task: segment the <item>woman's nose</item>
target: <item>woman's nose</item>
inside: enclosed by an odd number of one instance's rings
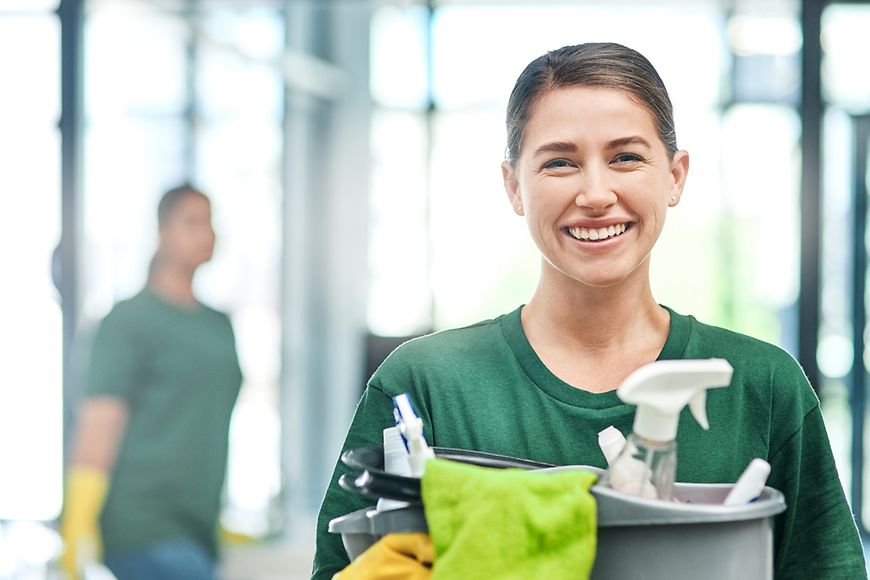
[[[580,180],[579,189],[575,198],[575,204],[579,207],[595,211],[601,212],[617,202],[617,196],[607,180],[605,172],[595,169],[589,168],[583,171]]]

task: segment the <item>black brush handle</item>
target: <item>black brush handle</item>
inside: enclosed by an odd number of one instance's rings
[[[394,477],[390,478],[374,475],[366,470],[357,475],[351,474],[343,474],[339,480],[339,486],[346,491],[371,499],[376,500],[381,498],[421,504],[420,479],[401,477]]]

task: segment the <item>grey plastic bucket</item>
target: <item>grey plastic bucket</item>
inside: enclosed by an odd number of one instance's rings
[[[736,579],[773,580],[772,517],[786,509],[784,498],[779,491],[766,486],[757,501],[741,506],[721,505],[733,485],[727,484],[695,484],[677,483],[674,494],[678,502],[665,502],[628,496],[597,484],[590,489],[597,501],[598,534],[596,560],[590,577],[594,580],[732,580]],[[366,508],[331,520],[328,531],[341,534],[345,548],[351,561],[384,535],[394,532],[428,531],[422,507],[417,504],[380,513],[374,508]],[[584,469],[601,474],[600,469],[572,466],[565,466],[540,471],[560,471]]]

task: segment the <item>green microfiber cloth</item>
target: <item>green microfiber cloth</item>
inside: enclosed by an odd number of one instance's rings
[[[592,569],[596,553],[596,502],[589,489],[597,477],[594,473],[582,471],[545,473],[516,469],[490,469],[445,460],[433,459],[427,462],[422,482],[422,494],[425,514],[435,549],[433,580],[444,579],[587,579]]]

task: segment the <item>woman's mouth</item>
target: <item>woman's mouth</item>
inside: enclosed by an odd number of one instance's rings
[[[589,242],[601,242],[622,235],[626,230],[630,228],[631,223],[622,223],[600,228],[568,227],[563,229],[572,237],[580,241]]]

